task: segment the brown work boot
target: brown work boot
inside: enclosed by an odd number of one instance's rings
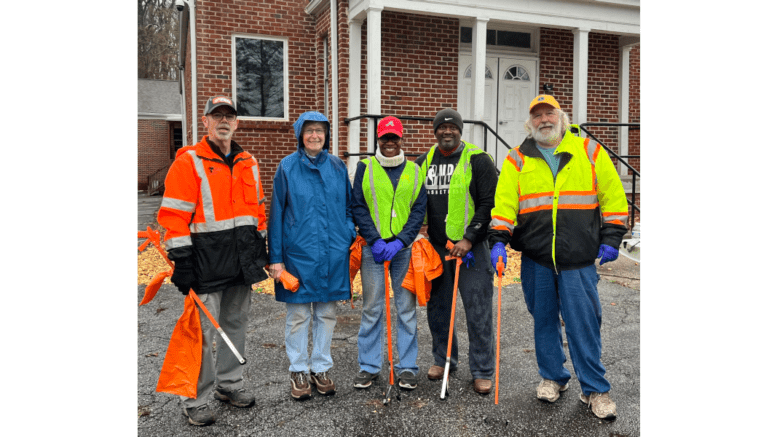
[[[587,404],[592,411],[598,418],[606,420],[614,420],[616,417],[616,403],[610,399],[609,392],[604,393],[592,393],[588,396],[586,396],[581,392],[580,399],[583,403]]]
[[[434,365],[429,368],[427,375],[428,379],[433,380],[441,380],[444,375],[444,367]],[[453,367],[449,367],[449,373],[455,372],[457,368]]]
[[[492,387],[492,381],[489,379],[474,379],[474,391],[481,394],[490,394]]]
[[[315,385],[318,392],[323,395],[333,395],[336,391],[336,387],[334,382],[328,377],[328,372],[323,372],[315,373],[311,372],[311,382]]]
[[[540,400],[551,403],[555,402],[560,396],[560,392],[566,391],[569,387],[568,383],[562,386],[556,382],[551,380],[543,379],[536,389],[537,393],[537,398]]]
[[[291,372],[290,378],[291,382],[291,397],[297,400],[303,400],[311,398],[311,387],[308,382],[307,375],[303,372]]]

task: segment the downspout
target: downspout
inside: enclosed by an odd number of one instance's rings
[[[191,106],[193,137],[192,142],[195,143],[198,141],[197,124],[196,116],[197,112],[197,82],[196,75],[197,71],[196,50],[196,34],[195,25],[196,21],[195,10],[196,12],[195,0],[182,0],[189,7],[189,24],[191,44],[191,78],[192,89],[191,98]],[[185,61],[185,53],[182,61],[182,65]]]
[[[333,135],[330,139],[333,154],[338,157],[339,121],[338,74],[338,43],[337,8],[337,0],[330,0],[330,29],[331,43],[330,48],[332,56],[332,60],[331,64],[332,70],[331,78],[332,90],[332,113],[331,122]]]
[[[179,39],[180,43],[179,50],[179,93],[181,97],[182,127],[182,145],[186,146],[189,144],[187,140],[187,122],[185,105],[186,101],[185,84],[185,57],[187,44],[187,40],[184,36],[184,31],[188,26],[188,15],[180,11],[179,14]]]

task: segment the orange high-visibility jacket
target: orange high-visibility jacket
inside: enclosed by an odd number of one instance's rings
[[[268,278],[263,268],[267,264],[265,198],[256,160],[233,141],[231,147],[234,157],[232,170],[221,157],[212,150],[205,137],[197,144],[180,149],[166,177],[164,196],[158,216],[158,222],[166,229],[165,242],[171,261],[192,255],[198,284],[194,287],[197,294],[217,291],[234,284],[240,279],[241,270],[244,284],[252,284]]]

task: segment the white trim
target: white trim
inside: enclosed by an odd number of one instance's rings
[[[512,56],[518,55],[523,56],[529,55],[539,57],[539,42],[540,36],[539,27],[519,26],[503,23],[494,22],[488,21],[487,30],[508,31],[526,33],[530,33],[530,48],[522,48],[505,46],[491,45],[487,44],[486,47],[489,55],[497,53]],[[461,43],[461,27],[467,27],[474,28],[474,20],[460,19],[459,32],[459,45],[460,51],[471,53],[472,47],[472,43]]]
[[[236,104],[239,100],[237,93],[236,52],[236,38],[255,39],[261,39],[275,41],[281,41],[283,45],[284,69],[283,73],[284,83],[284,117],[262,117],[238,116],[238,120],[263,121],[290,121],[289,114],[289,61],[288,50],[289,44],[288,37],[282,37],[259,34],[235,33],[231,35],[231,52],[232,58],[231,62],[232,74],[232,97]]]
[[[353,20],[349,22],[349,54],[348,103],[348,118],[356,117],[360,114],[361,96],[361,42],[362,20]],[[348,152],[351,154],[357,154],[361,151],[359,141],[361,120],[355,120],[348,123]],[[349,156],[348,163],[349,175],[353,177],[357,165],[360,159],[360,156]]]
[[[177,121],[182,121],[182,117],[181,114],[167,114],[145,113],[138,113],[138,119],[140,120],[144,119],[149,120],[156,120]]]
[[[367,10],[367,110],[368,114],[376,115],[381,113],[381,62],[382,58],[381,47],[381,29],[382,7],[375,7]],[[374,152],[374,147],[373,140],[375,133],[375,128],[371,120],[368,124],[368,152]]]

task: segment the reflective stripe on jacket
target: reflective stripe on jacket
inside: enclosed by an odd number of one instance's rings
[[[511,150],[503,165],[497,186],[490,230],[505,236],[492,238],[493,241],[509,240],[513,249],[522,252],[541,265],[562,270],[580,268],[591,264],[597,257],[599,244],[606,244],[617,248],[626,231],[627,203],[622,183],[609,156],[598,143],[580,138],[567,131],[555,153],[562,155],[556,180],[533,139],[528,137],[520,147]]]
[[[421,183],[418,166],[407,161],[399,179],[396,190],[386,172],[374,156],[361,161],[366,165],[365,174],[362,181],[362,190],[374,224],[382,239],[388,239],[397,235],[402,231],[409,218],[411,209],[421,190]]]
[[[212,150],[205,137],[197,144],[180,149],[166,176],[164,195],[158,217],[159,223],[166,229],[165,244],[172,260],[193,256],[198,285],[195,292],[217,291],[240,278],[241,270],[245,284],[252,284],[268,278],[263,269],[267,262],[264,236],[266,232],[265,199],[257,162],[249,153],[244,151],[233,141],[232,145],[235,155],[232,168]]]
[[[448,214],[446,220],[446,233],[449,239],[456,241],[461,240],[475,213],[475,205],[469,189],[472,178],[471,156],[484,152],[476,146],[463,140],[464,146],[459,161],[451,177],[448,195]],[[430,150],[421,167],[423,180],[426,180],[427,172],[437,146],[436,143]]]

